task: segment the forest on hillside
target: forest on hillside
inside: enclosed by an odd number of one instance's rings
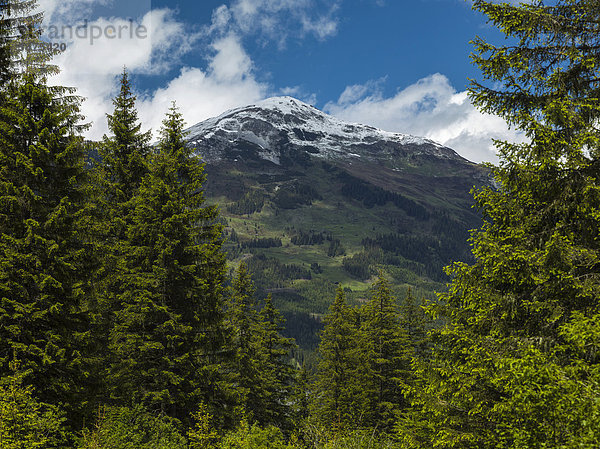
[[[471,81],[471,101],[484,112],[500,116],[527,136],[526,143],[497,142],[501,164],[492,168],[497,184],[475,190],[475,201],[483,214],[483,225],[471,235],[473,262],[447,266],[448,289],[429,302],[409,290],[403,298],[394,297],[386,273],[380,270],[369,297],[359,307],[348,301],[343,287],[330,292],[314,366],[304,365],[294,340],[284,336],[284,322],[270,295],[257,296],[251,270],[253,264],[269,265],[268,258],[240,264],[230,276],[224,248],[226,237],[218,206],[206,204],[204,166],[184,140],[184,120],[175,102],[166,114],[157,144],[142,130],[129,73],[124,70],[112,113],[107,116],[109,133],[101,142],[88,142],[76,88],[51,86],[54,50],[41,40],[41,14],[35,13],[36,0],[0,1],[0,441],[1,449],[50,448],[96,449],[237,448],[562,448],[597,448],[600,444],[600,162],[600,4],[595,0],[534,1],[521,4],[474,0],[471,5],[509,38],[497,44],[474,38],[473,62],[482,70],[482,81]],[[401,234],[376,235],[364,242],[365,252],[404,242]],[[327,237],[316,233],[296,233],[296,244],[323,244]],[[260,201],[250,195],[231,208],[244,213],[260,207]],[[281,245],[281,241],[257,238],[244,244],[256,247]],[[418,216],[426,211],[393,195],[385,200],[398,201]],[[360,273],[362,258],[351,258],[347,269]],[[281,195],[282,208],[296,197]],[[331,238],[331,252],[343,251]]]

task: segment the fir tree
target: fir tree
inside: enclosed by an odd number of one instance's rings
[[[400,320],[395,307],[395,299],[392,295],[387,280],[380,274],[373,296],[363,309],[360,331],[360,343],[361,361],[364,368],[361,374],[361,383],[365,393],[364,414],[364,422],[368,425],[383,431],[390,431],[394,425],[396,412],[404,406],[403,387],[408,383],[411,349],[409,340],[405,331],[400,325]]]
[[[128,72],[124,70],[121,79],[120,93],[113,101],[114,109],[113,114],[107,114],[109,131],[113,134],[109,137],[104,136],[101,154],[103,160],[102,167],[102,179],[107,184],[105,188],[107,196],[106,200],[109,205],[126,203],[135,193],[148,169],[147,162],[150,152],[150,131],[142,133],[135,106],[136,97],[133,93],[129,78]]]
[[[120,403],[142,402],[150,408],[184,420],[200,401],[218,407],[220,383],[217,353],[222,347],[222,287],[225,271],[224,256],[221,250],[221,231],[216,206],[205,206],[202,186],[204,179],[203,166],[183,140],[183,120],[174,105],[164,121],[157,153],[136,195],[124,246],[123,268],[117,277],[122,286],[109,338],[109,347],[112,361],[108,375],[112,398]]]
[[[261,367],[258,330],[260,326],[260,317],[254,296],[255,290],[251,277],[247,270],[246,265],[242,262],[238,268],[233,281],[227,314],[231,334],[232,354],[232,381],[235,386],[238,397],[238,401],[242,407],[243,411],[250,419],[259,420],[263,418],[264,404],[264,399],[269,388],[263,384],[260,374]]]
[[[399,307],[400,319],[400,326],[405,330],[412,345],[414,356],[422,358],[427,357],[428,349],[427,334],[427,330],[433,326],[426,313],[426,309],[427,301],[422,297],[419,301],[414,295],[410,287]]]
[[[44,402],[55,404],[66,401],[70,419],[74,419],[75,411],[85,407],[87,401],[82,392],[86,370],[82,356],[83,344],[89,325],[81,307],[84,300],[89,273],[85,261],[85,232],[80,221],[83,213],[85,177],[82,138],[77,136],[79,115],[76,107],[55,98],[43,82],[27,74],[21,82],[12,84],[0,110],[0,372],[6,373],[11,360],[17,356],[28,375],[27,379]]]
[[[360,355],[358,346],[359,334],[353,314],[346,302],[344,291],[339,287],[334,300],[324,320],[325,326],[321,336],[321,342],[318,349],[318,367],[315,394],[313,398],[313,414],[321,424],[329,427],[338,428],[351,427],[361,423],[362,417],[360,413],[364,400],[362,387],[359,383],[359,360]]]
[[[284,428],[290,425],[289,421],[291,413],[289,405],[292,385],[294,378],[294,369],[289,360],[294,344],[293,340],[282,336],[284,319],[273,304],[270,293],[266,298],[264,306],[260,313],[261,320],[258,334],[260,349],[263,361],[260,374],[266,387],[266,395],[263,410],[264,417],[259,421],[264,425],[269,424]]]
[[[518,5],[477,0],[473,8],[486,14],[492,23],[510,37],[512,43],[498,46],[476,38],[474,59],[490,84],[473,82],[471,99],[485,112],[498,114],[525,133],[530,141],[520,144],[497,142],[502,165],[493,169],[499,189],[485,188],[477,192],[476,199],[484,213],[485,225],[473,235],[474,265],[456,264],[450,271],[454,278],[439,307],[431,308],[450,324],[432,334],[435,347],[431,363],[415,364],[427,387],[412,390],[413,413],[399,427],[405,447],[482,448],[595,447],[600,441],[598,356],[599,236],[600,180],[598,171],[600,136],[597,125],[600,114],[600,9],[597,1],[559,0],[548,5],[541,1]]]
[[[37,80],[47,80],[48,76],[59,73],[59,67],[49,62],[59,52],[50,45],[41,40],[43,13],[37,10],[37,0],[4,0],[0,5],[0,76],[3,81],[21,79],[26,75]],[[73,89],[57,88],[50,89],[55,92],[73,92]]]

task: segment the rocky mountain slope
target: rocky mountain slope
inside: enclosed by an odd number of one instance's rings
[[[446,279],[441,268],[454,260],[469,260],[468,230],[477,227],[480,221],[472,206],[471,188],[490,182],[487,170],[464,159],[451,149],[427,139],[384,131],[368,126],[343,122],[291,97],[275,97],[250,106],[232,110],[189,128],[187,139],[206,163],[208,200],[220,204],[228,238],[227,249],[232,265],[244,259],[252,271],[261,295],[272,293],[278,306],[288,318],[288,331],[307,349],[315,344],[314,332],[318,325],[314,318],[325,312],[335,293],[336,284],[344,286],[350,298],[360,302],[368,296],[371,284],[380,269],[389,277],[401,298],[409,287],[419,295],[434,298],[434,291],[443,290]]]
[[[188,129],[190,144],[196,146],[204,159],[209,163],[240,160],[244,161],[261,159],[280,166],[292,154],[308,153],[316,159],[331,161],[362,161],[382,164],[391,169],[402,170],[406,164],[415,164],[427,160],[444,160],[466,165],[472,165],[451,149],[427,139],[404,134],[386,132],[369,126],[343,122],[311,106],[291,97],[274,97],[250,106],[229,111],[219,116],[200,123]]]

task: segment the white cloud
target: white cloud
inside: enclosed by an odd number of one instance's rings
[[[45,24],[51,23],[70,23],[83,18],[83,17],[88,15],[94,5],[107,5],[112,0],[38,0],[38,10],[44,11],[44,20]]]
[[[176,78],[152,92],[138,94],[138,110],[145,128],[159,129],[162,119],[172,100],[176,100],[187,122],[191,125],[229,109],[260,100],[277,90],[256,79],[253,62],[243,47],[242,39],[253,37],[264,43],[273,42],[282,47],[290,36],[303,37],[310,35],[322,40],[337,32],[337,0],[233,0],[229,6],[223,5],[214,10],[211,24],[198,33],[193,33],[167,9],[150,10],[150,1],[137,0],[136,7],[140,12],[136,24],[147,28],[149,39],[130,38],[110,39],[105,37],[93,40],[77,38],[69,40],[67,50],[56,58],[56,62],[63,70],[52,83],[77,87],[79,94],[86,98],[81,111],[93,125],[86,137],[97,140],[108,131],[105,114],[113,110],[112,99],[118,92],[120,75],[125,65],[131,74],[152,75],[180,65],[181,57],[199,42],[206,48],[206,64],[199,67],[183,67]],[[110,0],[40,0],[40,7],[45,10],[46,26],[79,25],[94,12],[94,6],[123,6]],[[118,14],[113,8],[114,16],[87,20],[88,29],[104,30],[128,26],[131,22]],[[301,93],[298,88],[297,97],[315,102],[315,95]]]
[[[337,33],[338,25],[338,19],[336,15],[341,0],[328,1],[318,0],[234,0],[229,7],[224,5],[214,11],[211,25],[207,29],[208,34],[229,34],[233,32],[241,36],[254,35],[266,42],[274,41],[282,48],[290,36],[301,36],[312,35],[318,39],[323,40]]]
[[[88,38],[74,38],[69,40],[66,51],[56,57],[55,61],[62,69],[61,73],[50,81],[54,84],[77,87],[79,94],[87,99],[82,106],[82,112],[93,126],[86,136],[98,140],[107,130],[105,114],[112,111],[112,98],[117,93],[119,76],[125,65],[131,73],[152,74],[164,69],[177,59],[182,52],[191,45],[195,37],[185,33],[183,25],[176,21],[171,11],[166,9],[148,11],[138,23],[121,18],[99,18],[88,23]],[[113,30],[122,30],[121,38],[109,38],[105,35],[92,41],[89,37],[93,30],[109,30],[111,36]],[[127,31],[132,27],[142,27],[147,33],[131,34]]]
[[[457,92],[444,75],[435,74],[420,80],[414,84],[396,92],[396,95],[386,97],[382,92],[381,86],[382,80],[347,87],[337,101],[328,103],[325,107],[326,111],[342,119],[372,125],[389,131],[406,133],[426,137],[455,149],[460,154],[470,160],[477,162],[486,161],[497,162],[497,156],[492,142],[493,138],[521,142],[524,138],[520,133],[509,129],[506,123],[499,117],[480,113],[471,103],[466,92]]]
[[[268,86],[257,81],[252,72],[252,64],[250,59],[235,36],[231,35],[217,41],[212,45],[215,53],[210,62],[207,70],[189,67],[183,68],[178,77],[173,80],[164,88],[159,89],[138,102],[138,108],[140,116],[144,123],[150,125],[154,131],[158,131],[163,118],[172,101],[176,101],[188,125],[192,125],[232,108],[250,104],[266,97]]]
[[[54,80],[58,84],[78,87],[79,94],[87,98],[82,111],[94,125],[86,137],[98,140],[107,130],[105,114],[113,110],[112,99],[118,91],[119,77],[125,64],[131,73],[150,75],[179,65],[180,57],[201,41],[207,47],[206,64],[200,67],[183,67],[175,78],[156,90],[140,94],[138,100],[139,115],[145,127],[157,131],[172,100],[176,100],[189,126],[230,109],[255,102],[273,93],[292,95],[313,104],[317,103],[315,95],[298,87],[276,88],[257,79],[252,59],[244,49],[243,39],[253,36],[283,45],[289,37],[310,35],[322,40],[337,31],[336,13],[339,0],[329,1],[324,14],[315,6],[319,0],[235,0],[228,6],[223,5],[214,10],[211,24],[202,30],[202,35],[192,32],[167,9],[148,11],[137,20],[149,30],[150,39],[100,39],[92,45],[82,38],[70,41],[67,51],[56,59],[64,71]],[[500,118],[480,114],[471,104],[464,92],[457,92],[443,75],[437,74],[423,79],[391,96],[383,95],[385,78],[347,87],[337,101],[328,103],[324,109],[342,119],[374,125],[387,130],[426,136],[455,149],[464,156],[475,161],[497,161],[490,138],[518,140],[522,137],[510,130]],[[41,0],[53,14],[53,21],[90,9],[93,5],[107,0]],[[130,24],[124,17],[97,18],[88,24],[105,29]]]

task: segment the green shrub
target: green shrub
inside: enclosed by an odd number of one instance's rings
[[[238,429],[226,435],[221,444],[221,449],[292,449],[284,441],[283,435],[279,429],[275,427],[260,428],[257,424],[250,425],[244,420]]]
[[[65,420],[62,412],[56,407],[41,403],[34,397],[32,387],[23,385],[23,374],[15,374],[0,379],[0,449],[33,449],[38,448],[42,449],[61,448],[65,447],[66,437],[62,424]]]
[[[78,449],[187,449],[186,439],[180,434],[173,421],[166,417],[153,415],[140,405],[132,408],[122,407],[105,407],[100,411],[98,420],[93,430],[84,431],[79,443]]]

